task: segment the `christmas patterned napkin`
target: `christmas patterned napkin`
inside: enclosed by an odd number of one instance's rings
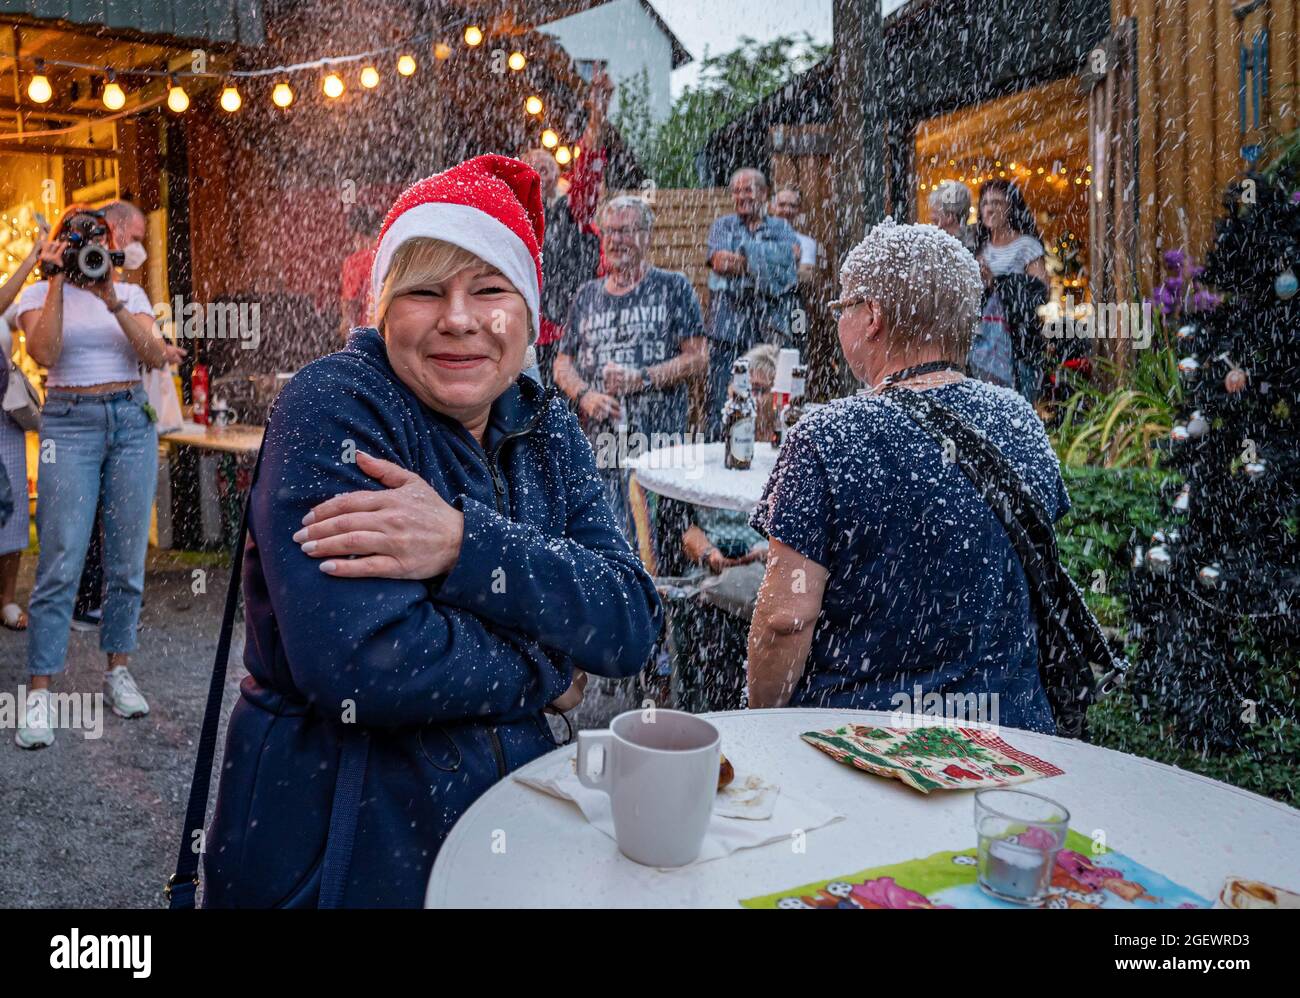
[[[867,725],[848,725],[829,730],[803,733],[803,739],[839,761],[871,773],[898,780],[925,794],[935,790],[976,789],[1017,784],[1043,777],[1061,775],[1063,770],[1045,761],[1019,751],[988,730],[942,726],[878,727]]]

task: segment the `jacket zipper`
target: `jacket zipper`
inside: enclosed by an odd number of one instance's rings
[[[526,426],[503,436],[490,454],[485,454],[487,467],[493,484],[495,503],[498,514],[502,516],[509,516],[505,506],[505,487],[499,465],[500,457],[506,445],[518,438],[533,433],[545,413],[554,394],[555,390],[553,386],[544,393],[538,412]],[[495,758],[499,779],[503,779],[507,774],[507,765],[503,746],[499,734],[497,726],[493,725],[488,730]]]
[[[503,779],[507,774],[507,766],[503,746],[496,726],[492,726],[489,730],[489,734],[495,758],[499,779]]]

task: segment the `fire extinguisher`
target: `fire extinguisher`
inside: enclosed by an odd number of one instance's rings
[[[209,424],[209,385],[208,370],[204,364],[194,364],[191,377],[192,418],[195,422],[202,425]]]

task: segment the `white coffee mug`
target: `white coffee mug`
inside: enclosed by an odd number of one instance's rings
[[[623,854],[636,862],[655,867],[677,867],[693,862],[700,853],[716,796],[720,761],[720,735],[714,726],[700,717],[674,710],[647,708],[617,715],[606,730],[578,732],[577,772],[582,785],[604,791],[610,796],[617,844]],[[596,773],[589,767],[598,762]]]

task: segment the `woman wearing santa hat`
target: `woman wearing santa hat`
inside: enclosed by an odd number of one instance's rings
[[[519,371],[538,330],[543,214],[537,173],[516,159],[483,155],[413,185],[397,199],[381,229],[371,281],[377,327],[354,330],[345,349],[306,366],[284,389],[274,407],[251,494],[244,571],[247,676],[231,716],[215,818],[204,849],[206,906],[419,906],[436,852],[455,821],[479,795],[508,772],[556,746],[543,712],[577,704],[586,672],[607,677],[631,676],[645,664],[660,627],[661,609],[652,581],[622,536],[603,497],[591,449],[569,409]]]

